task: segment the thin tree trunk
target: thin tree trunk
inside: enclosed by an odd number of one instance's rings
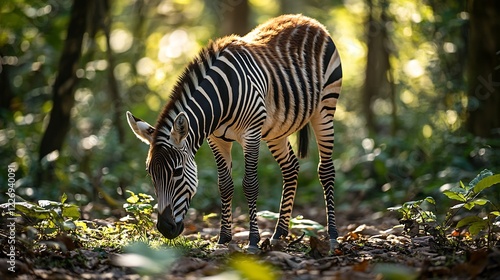
[[[52,94],[53,106],[50,115],[49,123],[42,138],[39,153],[39,160],[43,159],[45,156],[54,151],[60,151],[70,127],[70,117],[71,111],[74,105],[74,91],[77,81],[76,72],[81,54],[83,38],[86,30],[88,6],[90,2],[86,0],[74,0],[71,12],[67,35],[58,67],[59,71],[52,89]]]
[[[10,110],[10,106],[13,95],[12,89],[10,84],[10,80],[8,72],[10,65],[4,64],[1,63],[1,60],[3,56],[1,52],[0,51],[0,108]]]
[[[109,65],[107,74],[108,74],[109,91],[110,101],[114,108],[113,115],[113,124],[117,132],[118,142],[120,145],[124,143],[125,135],[125,129],[124,129],[122,116],[124,116],[123,107],[123,100],[120,94],[117,80],[115,76],[114,71],[116,64],[110,42],[111,38],[110,34],[111,32],[112,19],[110,13],[110,5],[109,0],[105,1],[102,1],[103,9],[105,12],[103,27],[106,39],[106,53]],[[125,196],[125,182],[121,176],[118,183],[122,196]],[[108,203],[110,203],[111,199],[106,199],[105,191],[101,189],[100,191]],[[116,160],[121,161],[123,157],[121,153]],[[95,186],[99,191],[99,184]]]
[[[470,17],[468,71],[469,83],[469,113],[467,123],[467,127],[468,131],[477,136],[490,138],[500,136],[500,38],[499,34],[500,26],[500,1],[496,0],[472,0],[468,2],[468,10]]]
[[[385,8],[387,4],[384,0],[379,3],[373,3],[373,0],[369,0],[369,15],[367,27],[367,45],[368,49],[367,58],[367,63],[365,75],[365,83],[362,102],[362,109],[365,116],[366,125],[370,135],[377,133],[378,131],[373,105],[374,101],[378,98],[382,97],[385,89],[389,94],[391,90],[390,85],[392,81],[388,81],[389,62],[388,37],[385,26],[386,22]]]
[[[134,39],[137,43],[134,43],[131,47],[132,57],[132,61],[139,61],[145,54],[145,35],[148,27],[147,23],[147,19],[149,12],[151,8],[151,1],[141,0],[137,0],[134,5],[134,22],[132,32]],[[134,62],[132,65],[132,72],[134,77],[137,81],[137,66]]]
[[[124,141],[125,134],[123,125],[122,116],[124,115],[123,110],[123,102],[119,92],[117,80],[114,73],[114,69],[116,65],[115,61],[111,47],[110,40],[111,27],[112,21],[110,13],[110,5],[109,0],[101,2],[101,9],[104,13],[104,19],[102,28],[105,34],[106,40],[106,53],[109,65],[108,70],[108,81],[109,91],[111,102],[114,108],[113,117],[113,124],[116,129],[119,143],[122,144]]]
[[[242,36],[250,31],[250,8],[248,0],[221,1],[219,0],[221,7],[225,7],[220,11],[224,13],[219,17],[222,21],[221,31],[222,35],[236,34]]]

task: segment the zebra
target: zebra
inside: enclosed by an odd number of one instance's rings
[[[257,176],[260,141],[265,141],[282,172],[283,187],[278,221],[271,239],[272,243],[288,235],[289,225],[297,187],[299,163],[288,137],[298,131],[298,156],[306,157],[309,125],[314,130],[319,153],[318,175],[323,188],[326,207],[328,231],[331,249],[338,247],[334,205],[334,192],[335,170],[332,158],[334,142],[334,129],[333,120],[342,83],[342,69],[339,53],[326,28],[316,20],[299,14],[279,16],[260,25],[243,37],[231,35],[210,42],[184,70],[174,86],[169,99],[158,118],[155,127],[127,112],[126,117],[132,130],[138,138],[149,145],[146,163],[158,200],[158,214],[157,228],[166,238],[173,239],[183,232],[183,221],[198,184],[195,154],[206,139],[213,153],[216,162],[221,205],[221,220],[218,244],[225,244],[231,241],[232,203],[234,188],[231,172],[232,164],[231,150],[234,140],[241,144],[244,156],[244,171],[242,187],[249,207],[249,249],[258,249],[260,238],[257,222],[256,204],[259,187]]]

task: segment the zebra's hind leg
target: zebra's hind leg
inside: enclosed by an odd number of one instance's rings
[[[259,154],[260,138],[261,140],[260,131],[255,132],[247,135],[247,140],[242,145],[244,154],[245,168],[242,188],[247,201],[249,209],[249,219],[250,223],[249,242],[248,251],[253,253],[259,250],[258,243],[260,240],[260,236],[257,223],[257,219],[256,212],[257,214],[256,205],[259,188],[257,173],[257,167]]]
[[[287,138],[277,139],[279,140],[268,141],[268,146],[272,154],[279,165],[283,176],[283,190],[282,192],[279,219],[276,225],[274,233],[270,242],[274,243],[282,237],[286,237],[288,235],[289,223],[291,217],[297,185],[297,180],[299,169],[299,163],[297,158],[293,152],[291,145]]]
[[[232,219],[232,200],[234,192],[234,185],[231,176],[231,168],[232,164],[231,155],[232,142],[228,142],[216,137],[208,137],[208,143],[213,152],[217,164],[218,180],[218,185],[221,198],[221,219],[220,232],[218,244],[224,244],[230,242],[232,239],[231,229]]]
[[[338,245],[337,239],[338,235],[335,218],[334,195],[335,169],[332,158],[334,142],[334,134],[333,117],[336,109],[330,109],[324,108],[312,118],[311,123],[316,137],[319,154],[318,175],[323,188],[327,214],[327,223],[331,250],[334,250]]]

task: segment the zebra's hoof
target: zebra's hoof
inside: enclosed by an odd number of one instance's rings
[[[330,255],[335,254],[336,248],[337,250],[339,246],[339,242],[335,239],[330,239]]]
[[[248,245],[245,249],[248,254],[258,254],[262,251],[261,250],[258,246],[254,245]]]

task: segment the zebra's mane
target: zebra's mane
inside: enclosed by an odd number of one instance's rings
[[[156,132],[158,132],[160,127],[165,126],[171,110],[175,110],[176,104],[179,100],[182,100],[183,96],[186,95],[186,86],[192,94],[198,85],[205,77],[219,56],[222,51],[235,41],[240,39],[240,37],[235,35],[231,35],[213,41],[209,41],[208,45],[201,50],[198,54],[188,65],[178,79],[169,97],[169,100],[163,109],[157,121],[156,128]],[[152,138],[156,138],[155,134]]]

